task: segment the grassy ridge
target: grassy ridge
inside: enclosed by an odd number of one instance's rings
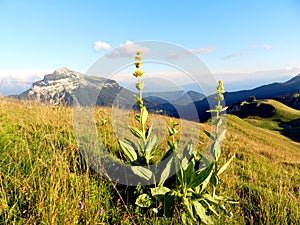
[[[300,142],[300,138],[299,134],[300,130],[300,111],[289,107],[277,101],[273,100],[260,100],[253,103],[248,103],[255,106],[254,108],[254,112],[249,111],[249,116],[245,120],[257,126],[271,130],[277,131],[282,134],[295,141]],[[255,108],[259,108],[261,106],[268,106],[272,108],[274,115],[267,118],[262,119],[261,117],[255,115]]]
[[[155,224],[179,224],[177,219],[158,218],[150,212],[146,212],[130,204],[130,199],[120,198],[122,188],[102,178],[97,174],[92,172],[81,157],[73,135],[72,124],[72,109],[65,107],[57,108],[39,103],[19,102],[3,98],[0,102],[0,224]],[[292,141],[276,132],[255,126],[235,116],[227,115],[227,122],[228,133],[224,146],[226,160],[236,153],[236,158],[230,168],[223,176],[223,187],[222,192],[226,195],[235,197],[241,204],[226,207],[233,213],[232,219],[226,214],[221,214],[218,224],[300,224],[300,144]],[[110,124],[111,109],[103,108],[97,108],[97,125],[100,136],[112,153],[118,156],[118,146],[116,142],[116,137]],[[194,138],[198,137],[202,143],[207,141],[202,134],[197,133]],[[169,120],[165,116],[159,119],[163,125]],[[164,150],[165,140],[162,139],[161,151]],[[197,147],[198,151],[203,151],[205,145]],[[209,124],[201,124],[200,126],[209,129]],[[189,126],[193,127],[199,125],[191,122]]]

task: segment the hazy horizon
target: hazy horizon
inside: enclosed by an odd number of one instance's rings
[[[49,72],[43,75],[43,76],[39,76],[35,74],[30,79],[26,80],[19,80],[13,77],[9,77],[0,81],[0,95],[6,96],[11,95],[18,95],[31,88],[34,82],[42,80],[44,76],[53,72]],[[256,88],[265,85],[278,82],[280,83],[285,82],[300,74],[296,74],[290,77],[286,76],[277,77],[277,79],[272,81],[267,79],[263,81],[262,79],[258,82],[254,80],[249,80],[245,85],[241,85],[239,81],[229,83],[225,83],[226,91],[231,92],[243,90],[248,90]],[[186,92],[191,91],[195,91],[199,92],[199,90],[193,86],[195,84],[188,84],[178,88],[174,86],[174,88],[166,89],[168,87],[165,87],[165,91],[177,91],[177,90]],[[129,85],[125,83],[119,82],[121,86],[129,89],[130,90],[135,91],[135,85]],[[160,89],[153,85],[152,84],[151,89],[146,90],[146,92],[159,92]]]

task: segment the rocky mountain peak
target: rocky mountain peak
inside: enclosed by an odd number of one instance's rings
[[[71,104],[71,96],[74,91],[78,88],[80,83],[80,78],[84,76],[78,72],[76,72],[65,67],[63,67],[56,70],[51,74],[45,75],[43,79],[32,84],[32,88],[25,92],[20,95],[20,98],[27,99],[36,99],[46,103],[46,101],[57,105],[62,101],[67,104]]]
[[[72,70],[66,67],[62,67],[57,69],[53,72],[53,75],[59,75],[74,76],[78,76],[82,75],[78,72]]]
[[[76,95],[81,98],[81,104],[111,105],[113,102],[115,97],[122,89],[116,81],[103,78],[95,76],[89,76],[72,70],[65,67],[61,67],[63,68],[56,69],[53,73],[45,75],[43,79],[34,83],[30,89],[24,92],[18,96],[19,99],[23,99],[36,100],[43,102],[49,102],[55,105],[63,104],[66,105],[72,105],[74,101],[74,96],[77,100]],[[125,91],[129,96],[131,93]]]

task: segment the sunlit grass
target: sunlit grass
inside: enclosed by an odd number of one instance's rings
[[[121,200],[116,190],[122,193],[122,188],[104,179],[90,169],[82,158],[73,134],[72,123],[72,109],[67,107],[55,107],[39,103],[29,102],[18,102],[5,98],[0,98],[0,224],[154,224],[154,216],[148,212],[137,211],[129,198],[124,200],[127,208]],[[300,224],[300,144],[292,141],[276,132],[257,127],[237,117],[228,115],[227,120],[228,136],[223,144],[226,157],[224,161],[230,158],[235,152],[237,157],[227,171],[222,176],[223,183],[222,190],[224,195],[232,196],[239,201],[239,205],[228,205],[229,209],[233,214],[232,218],[227,215],[221,215],[218,224]],[[98,107],[96,111],[98,135],[114,156],[119,158],[117,137],[111,124],[111,109]],[[164,151],[165,142],[163,124],[168,122],[168,117],[149,115],[157,123],[157,131],[162,138],[160,151]],[[211,127],[207,124],[196,124],[191,122],[190,126],[200,126],[199,131],[194,137],[203,142],[208,141],[200,131]],[[158,218],[158,224],[179,224],[177,219]],[[205,145],[198,145],[197,150],[204,151]],[[82,202],[83,209],[78,203]]]

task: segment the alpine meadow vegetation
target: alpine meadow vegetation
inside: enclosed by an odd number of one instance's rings
[[[133,120],[128,128],[134,139],[117,140],[112,124],[112,108],[102,107],[95,107],[95,122],[98,133],[110,153],[115,157],[131,166],[134,173],[150,185],[139,185],[135,187],[117,184],[102,177],[92,169],[82,155],[74,137],[72,118],[72,108],[61,105],[57,107],[51,105],[33,101],[19,101],[6,97],[0,97],[0,224],[149,224],[236,224],[264,224],[269,225],[300,224],[300,143],[293,141],[279,132],[264,125],[266,120],[261,118],[243,119],[233,115],[226,115],[222,113],[225,109],[222,105],[224,88],[220,81],[215,94],[217,105],[211,111],[213,118],[205,123],[187,122],[188,126],[198,125],[201,129],[197,135],[199,145],[188,142],[183,150],[179,150],[181,127],[181,123],[179,119],[149,113],[143,101],[143,89],[142,52],[136,55],[136,71],[133,75],[137,77],[136,87],[139,93],[134,97],[139,110],[131,112]],[[170,125],[166,129],[167,137],[160,142],[154,128],[149,121],[157,116]],[[281,107],[280,116],[285,117],[289,109]],[[153,170],[149,169],[162,162],[166,165]],[[290,115],[297,116],[292,110]],[[276,107],[275,102],[268,102]]]
[[[153,178],[160,181],[150,188],[145,188],[139,187],[141,194],[137,197],[136,202],[138,206],[151,209],[157,213],[161,209],[164,216],[171,217],[179,217],[183,224],[194,224],[198,222],[208,224],[213,224],[213,214],[218,215],[220,209],[226,210],[223,202],[235,202],[225,196],[221,196],[216,194],[220,180],[220,176],[226,169],[234,157],[233,155],[225,164],[220,166],[219,158],[221,155],[221,142],[225,137],[226,129],[221,129],[224,122],[219,114],[227,109],[222,107],[221,102],[224,98],[223,93],[225,92],[222,81],[219,82],[216,92],[217,107],[208,111],[216,114],[213,124],[215,129],[213,134],[207,131],[204,133],[209,137],[211,142],[209,145],[211,159],[203,155],[199,156],[190,141],[182,153],[177,151],[178,139],[176,142],[174,137],[178,131],[176,128],[179,124],[171,120],[171,127],[168,128],[171,139],[168,143],[169,149],[160,161],[168,160],[165,167],[161,173],[160,177]],[[148,113],[146,108],[143,103],[142,92],[144,85],[142,78],[144,73],[141,69],[142,61],[142,53],[137,51],[136,61],[135,63],[137,70],[132,74],[139,79],[135,86],[139,91],[139,96],[134,96],[141,112],[135,115],[135,119],[139,122],[140,128],[129,126],[131,133],[139,139],[137,144],[131,143],[127,143],[120,141],[120,146],[124,155],[128,162],[132,164],[132,171],[148,181],[157,175],[150,170],[139,165],[144,165],[149,166],[156,151],[157,143],[157,139],[155,135],[151,136],[152,126],[146,129],[145,125],[148,118]],[[172,170],[176,171],[175,178],[170,177]],[[168,183],[167,179],[173,179]],[[135,150],[134,146],[139,146]]]

